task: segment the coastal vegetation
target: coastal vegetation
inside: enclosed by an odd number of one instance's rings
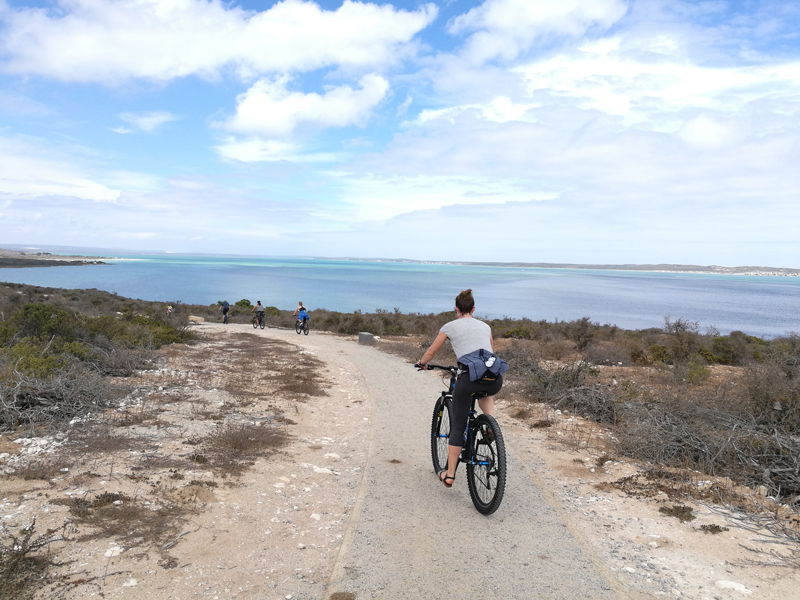
[[[537,406],[589,419],[612,432],[604,440],[598,466],[616,456],[654,464],[654,472],[675,482],[678,472],[724,478],[775,499],[775,511],[796,515],[800,489],[800,337],[795,334],[768,340],[737,331],[726,334],[687,320],[666,318],[662,327],[630,331],[586,318],[552,322],[522,318],[489,319],[498,351],[511,365],[504,394],[516,407],[511,413],[534,428],[549,426]],[[119,408],[131,395],[130,376],[159,365],[169,344],[194,344],[190,316],[221,322],[219,303],[198,306],[172,302],[173,312],[167,316],[166,303],[136,300],[97,290],[69,290],[0,283],[0,430],[20,435],[64,430],[79,417]],[[407,314],[397,309],[347,313],[318,309],[310,311],[312,330],[347,335],[368,331],[383,339],[380,347],[416,361],[453,313]],[[197,448],[189,455],[195,467],[235,474],[249,460],[286,442],[284,432],[227,422],[221,413],[209,411],[207,417],[218,424],[205,438],[187,440]],[[237,352],[225,357],[226,389],[242,408],[253,402],[253,389],[266,383],[300,399],[322,394],[314,363],[304,371],[310,379],[301,381],[281,370],[266,379],[236,357],[265,352],[256,336],[246,336]],[[164,417],[143,404],[137,409],[114,413],[116,421],[98,433],[83,433],[82,443],[105,453],[134,448],[135,440],[119,433],[119,426],[163,426]],[[269,327],[292,328],[292,311],[266,305],[265,316]],[[251,323],[253,300],[231,301],[231,323]],[[49,478],[65,464],[31,465],[31,477]],[[713,487],[704,489],[705,499],[730,500],[729,489]],[[785,532],[800,542],[799,521],[783,520]],[[620,490],[640,489],[638,480],[619,482]],[[113,509],[91,505],[86,515]],[[268,423],[288,423],[278,412]],[[443,362],[456,359],[445,349],[440,357]],[[209,350],[188,350],[200,360]],[[192,418],[205,418],[205,408],[192,413]],[[30,530],[31,549],[39,542]],[[42,541],[61,534],[48,531]],[[275,347],[276,357],[290,350]],[[179,393],[180,380],[172,386]]]
[[[55,427],[77,416],[110,406],[125,394],[126,389],[121,380],[151,363],[154,358],[153,351],[167,344],[186,341],[192,338],[185,320],[168,318],[151,303],[132,301],[96,291],[43,289],[6,283],[0,290],[0,423],[1,429],[42,426]]]
[[[750,484],[767,486],[769,492],[785,498],[800,494],[800,339],[795,333],[769,341],[737,330],[724,335],[710,327],[702,332],[695,321],[665,318],[663,327],[631,331],[583,318],[569,322],[505,318],[487,320],[513,367],[511,379],[520,382],[527,400],[547,403],[619,428],[616,452],[664,464],[699,469],[710,474],[724,474]],[[64,290],[12,284],[0,285],[0,426],[8,428],[73,418],[82,412],[112,403],[125,392],[120,380],[153,361],[153,351],[169,343],[190,341],[189,316],[220,320],[219,303],[208,306],[175,303],[173,313],[167,317],[166,304],[132,299],[96,290]],[[350,335],[363,331],[380,336],[405,338],[411,360],[428,344],[453,313],[406,314],[397,309],[347,313],[322,309],[310,310],[312,329]],[[269,327],[292,327],[291,311],[267,305],[264,316]],[[231,303],[230,322],[250,323],[253,300],[243,299]]]

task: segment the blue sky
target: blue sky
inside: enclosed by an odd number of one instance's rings
[[[157,251],[406,258],[439,260],[616,263],[679,263],[800,267],[800,5],[796,2],[581,0],[508,0],[374,3],[294,0],[234,3],[199,0],[60,0],[37,2],[0,0],[0,243],[107,247]]]

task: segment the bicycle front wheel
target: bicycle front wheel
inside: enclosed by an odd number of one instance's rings
[[[448,440],[451,428],[452,410],[452,398],[449,396],[441,396],[437,401],[434,408],[431,429],[431,452],[434,471],[437,473],[447,468],[448,458]]]
[[[492,416],[482,414],[476,417],[472,429],[472,460],[467,463],[467,476],[469,492],[474,505],[479,512],[485,515],[490,515],[498,509],[503,497],[506,480],[506,456],[504,442],[500,428],[496,420]]]
[[[301,332],[302,328],[302,324],[298,321],[297,323],[296,321],[295,327],[296,333],[299,335]]]

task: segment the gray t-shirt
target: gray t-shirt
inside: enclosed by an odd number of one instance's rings
[[[459,358],[474,351],[483,349],[492,351],[491,340],[491,327],[487,324],[477,319],[469,317],[454,320],[445,324],[440,331],[444,333],[449,339],[453,348],[455,355]]]

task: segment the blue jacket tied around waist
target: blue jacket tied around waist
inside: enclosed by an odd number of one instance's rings
[[[481,378],[488,371],[497,376],[501,375],[509,370],[508,364],[494,353],[488,350],[480,349],[464,355],[458,359],[459,364],[467,368],[469,372],[470,381],[475,381]]]

